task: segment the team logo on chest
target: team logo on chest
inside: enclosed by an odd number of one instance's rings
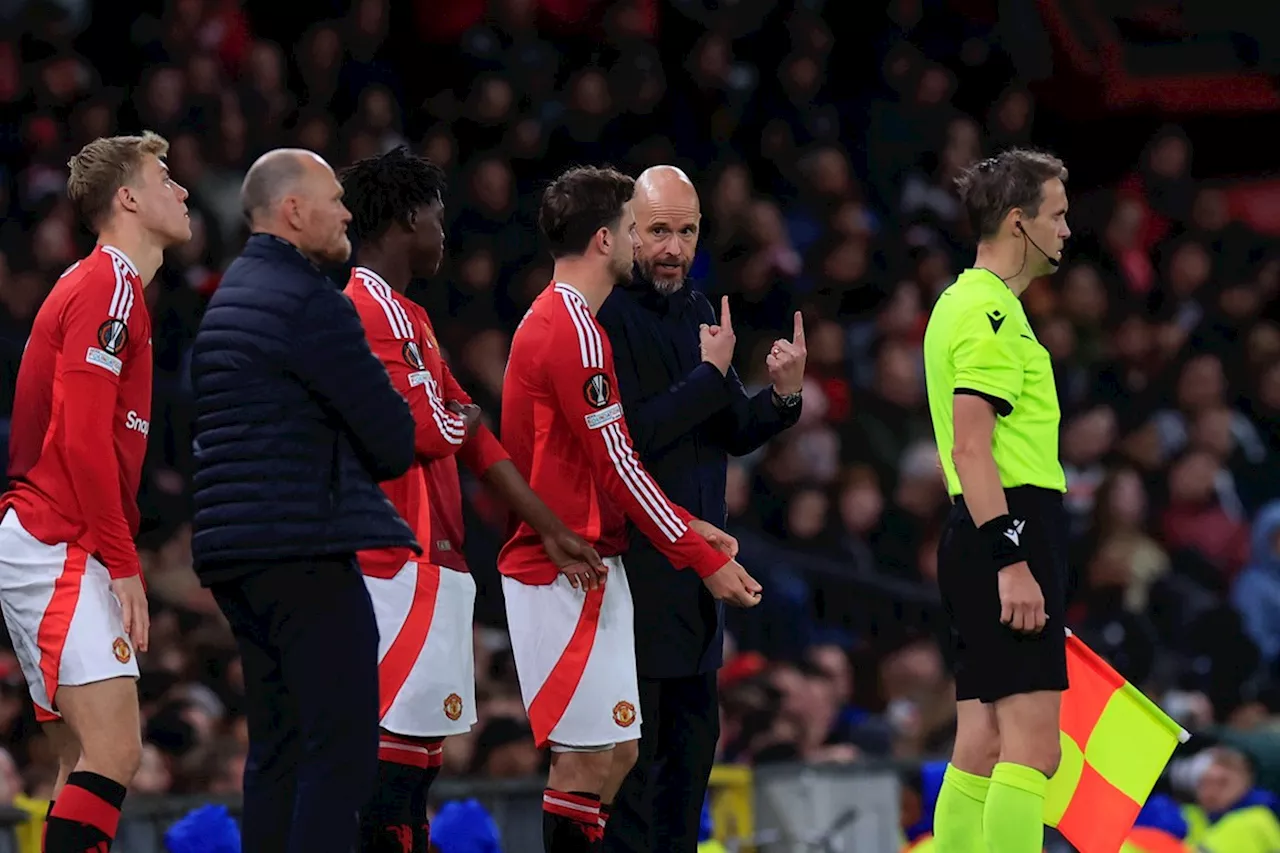
[[[126,324],[118,319],[109,319],[99,326],[97,337],[100,348],[108,354],[117,355],[124,350],[128,343],[128,330]]]
[[[425,365],[421,351],[416,341],[410,340],[405,342],[402,351],[403,357],[405,361],[409,366],[419,370],[425,369]]]
[[[612,391],[611,383],[607,375],[603,373],[596,373],[587,380],[583,387],[584,397],[591,406],[598,409],[607,407],[611,401]]]
[[[457,721],[461,716],[463,709],[463,702],[460,696],[456,693],[452,693],[443,701],[443,709],[446,716],[452,721]]]

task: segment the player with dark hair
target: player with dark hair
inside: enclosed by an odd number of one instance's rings
[[[503,390],[502,435],[517,467],[560,516],[604,555],[609,574],[600,588],[574,589],[540,550],[538,531],[519,524],[499,556],[512,647],[523,697],[537,746],[552,748],[552,765],[543,801],[545,849],[550,853],[582,853],[601,849],[607,809],[636,758],[640,719],[631,593],[621,557],[628,540],[628,518],[680,569],[694,569],[716,597],[744,607],[758,603],[760,587],[729,554],[715,550],[710,539],[733,551],[723,533],[671,503],[642,466],[634,450],[617,391],[611,344],[594,316],[614,286],[629,279],[634,259],[633,179],[610,169],[578,167],[561,174],[545,191],[538,220],[555,258],[554,281],[538,296],[514,336]]]
[[[151,329],[144,291],[163,262],[163,250],[191,239],[185,189],[171,179],[164,161],[169,143],[150,132],[93,140],[71,159],[67,193],[80,218],[98,237],[95,250],[62,273],[37,313],[18,373],[9,450],[10,489],[0,499],[0,593],[5,621],[40,720],[60,764],[44,840],[47,853],[83,853],[108,849],[116,833],[119,811],[141,757],[137,652],[148,648],[149,615],[135,539],[139,523],[137,495],[147,444],[152,397]]]
[[[426,819],[427,794],[441,764],[444,737],[467,732],[476,721],[472,623],[475,589],[464,555],[463,509],[456,455],[538,535],[544,559],[576,586],[596,587],[604,567],[595,551],[560,520],[528,486],[492,433],[479,420],[480,412],[449,371],[425,310],[404,295],[412,278],[434,276],[443,258],[444,173],[433,163],[399,149],[355,163],[340,175],[358,258],[346,290],[355,305],[373,350],[414,412],[416,427],[416,462],[405,475],[382,484],[385,493],[429,552],[424,559],[415,559],[407,547],[360,552],[358,558],[375,611],[379,632],[380,745],[378,789],[361,822],[364,853],[426,852],[429,835]]]
[[[1066,479],[1057,454],[1060,416],[1050,354],[1037,340],[1018,299],[1034,279],[1055,271],[1070,233],[1067,223],[1066,169],[1058,158],[1034,151],[1012,150],[972,166],[958,180],[960,195],[979,237],[975,263],[941,294],[932,312],[925,335],[924,355],[929,406],[946,484],[955,503],[940,539],[937,576],[951,627],[950,662],[955,671],[958,731],[936,808],[935,833],[939,853],[1040,853],[1043,843],[1043,803],[1046,780],[1058,767],[1060,695],[1067,687],[1064,618],[1068,526],[1063,506]]]

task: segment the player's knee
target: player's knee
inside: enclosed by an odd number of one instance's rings
[[[96,737],[89,739],[82,743],[78,763],[85,768],[127,785],[133,778],[141,763],[142,749],[140,733],[118,732],[114,736]]]
[[[613,778],[623,778],[637,762],[639,754],[639,740],[631,740],[616,744],[613,750],[612,773]]]
[[[555,790],[599,793],[605,788],[612,774],[614,763],[614,749],[611,744],[587,750],[579,748],[569,748],[553,745],[549,786]]]

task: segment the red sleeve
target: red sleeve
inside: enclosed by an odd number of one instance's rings
[[[627,516],[677,568],[691,567],[703,578],[722,568],[730,560],[688,527],[691,515],[670,501],[642,465],[636,453],[616,391],[616,376],[611,354],[606,352],[604,335],[587,309],[568,297],[564,310],[557,306],[555,333],[550,338],[547,355],[549,380],[559,408],[568,425],[589,456],[596,482],[624,511]]]
[[[101,413],[115,413],[121,373],[131,351],[145,348],[129,345],[127,318],[132,310],[146,310],[145,306],[134,306],[133,284],[121,274],[109,285],[87,275],[81,288],[68,299],[62,315],[63,349],[63,413],[70,478],[87,528],[85,540],[114,578],[129,577],[141,573],[136,547],[124,513],[120,474],[113,432],[113,417]]]
[[[495,464],[510,458],[505,449],[487,426],[482,423],[477,425],[472,434],[465,442],[459,452],[459,457],[477,477],[481,477]],[[441,365],[444,387],[443,396],[446,402],[458,402],[464,405],[472,404],[472,398],[458,382],[442,357]]]
[[[399,328],[394,328],[385,311],[357,300],[356,304],[372,350],[386,368],[394,386],[409,404],[415,421],[415,452],[418,457],[427,461],[455,455],[462,446],[466,436],[465,423],[462,418],[446,409],[440,377],[436,377],[424,366],[422,342],[412,335],[412,325],[398,313],[393,316]]]

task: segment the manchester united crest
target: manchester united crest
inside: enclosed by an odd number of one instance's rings
[[[452,693],[443,701],[443,709],[446,716],[452,721],[456,721],[460,719],[463,711],[463,702],[460,696],[456,693]]]
[[[119,662],[123,664],[127,663],[131,660],[132,654],[131,648],[127,642],[123,637],[117,637],[112,644],[112,650],[114,655]]]
[[[636,713],[634,705],[626,701],[620,701],[614,706],[612,714],[615,723],[619,726],[625,728],[629,727],[636,721]]]

